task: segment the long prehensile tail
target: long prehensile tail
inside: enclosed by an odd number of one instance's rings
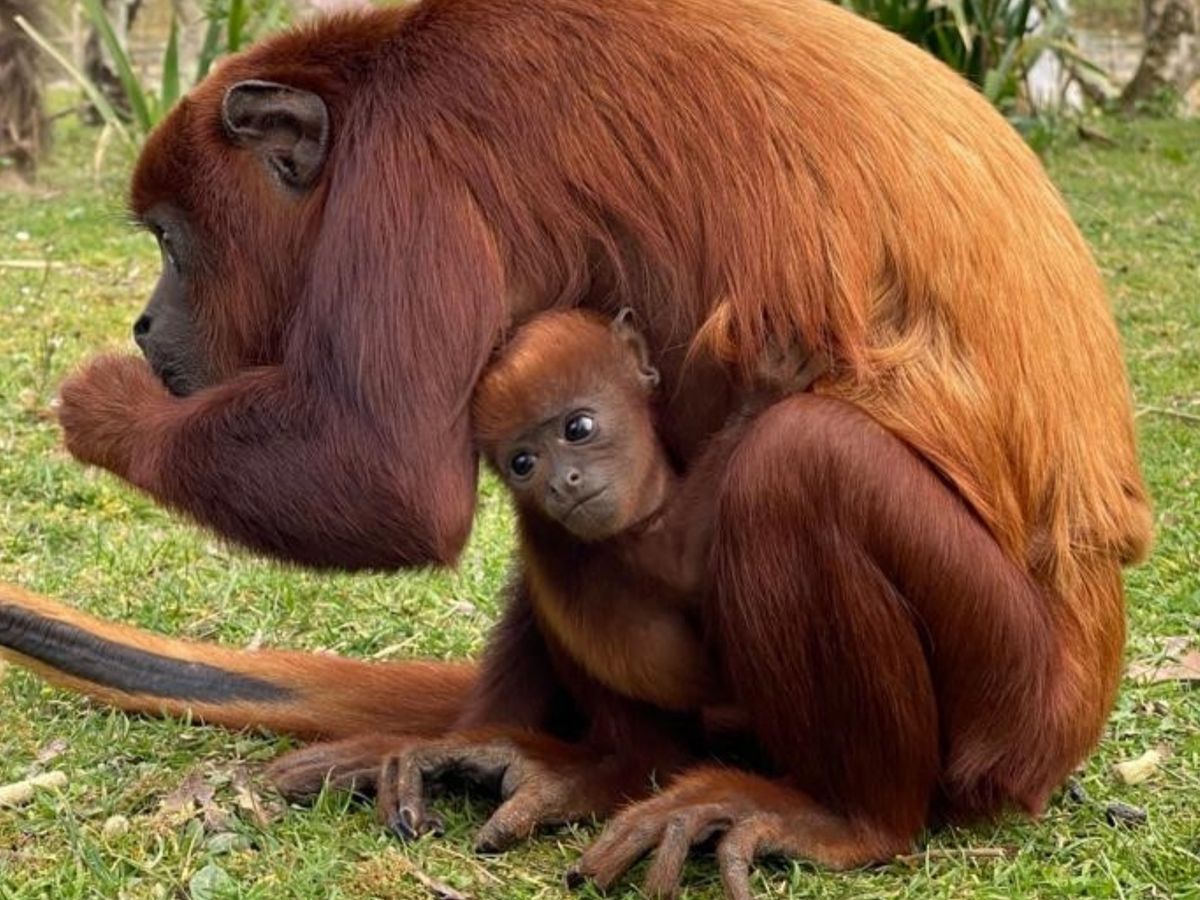
[[[256,728],[303,737],[333,738],[369,732],[397,732],[432,736],[448,730],[457,719],[476,674],[473,665],[419,661],[371,664],[318,653],[234,650],[216,645],[171,639],[123,625],[106,622],[8,584],[0,583],[0,655],[61,686],[125,710],[180,716],[234,728]]]

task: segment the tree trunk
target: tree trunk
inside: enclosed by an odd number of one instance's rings
[[[1143,26],[1146,39],[1145,51],[1136,73],[1121,95],[1122,106],[1127,110],[1132,110],[1140,103],[1157,100],[1167,90],[1182,99],[1200,76],[1200,45],[1197,41],[1200,22],[1200,0],[1143,0]]]
[[[9,161],[23,178],[30,179],[34,175],[38,158],[46,143],[48,129],[43,106],[43,87],[37,47],[28,36],[13,20],[19,15],[37,27],[36,0],[0,0],[0,160]]]

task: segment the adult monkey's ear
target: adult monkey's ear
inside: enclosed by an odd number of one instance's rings
[[[633,325],[634,311],[626,306],[618,312],[612,323],[612,331],[619,341],[627,347],[636,361],[638,379],[644,389],[649,393],[659,386],[661,378],[659,371],[651,362],[649,349],[644,337]]]
[[[225,132],[235,144],[252,150],[286,186],[300,190],[310,188],[317,179],[328,153],[329,135],[329,116],[325,102],[316,93],[273,82],[247,80],[235,84],[226,91],[222,105],[222,121]]]

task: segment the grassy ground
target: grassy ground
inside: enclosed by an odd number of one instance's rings
[[[123,165],[113,159],[98,179],[91,174],[92,135],[75,131],[64,136],[38,190],[0,199],[0,577],[110,617],[191,638],[329,649],[360,657],[459,656],[476,652],[495,612],[510,547],[507,513],[493,488],[486,489],[475,537],[457,572],[389,577],[343,577],[306,574],[251,558],[172,518],[107,476],[81,469],[65,455],[45,410],[60,377],[102,345],[126,346],[129,327],[156,275],[157,257],[151,241],[122,225]],[[288,746],[270,738],[131,717],[94,707],[11,668],[0,683],[0,784],[48,769],[68,773],[70,785],[16,811],[0,810],[0,897],[425,897],[411,866],[480,898],[562,897],[561,874],[593,832],[585,828],[554,833],[496,860],[475,860],[468,848],[484,807],[466,800],[447,800],[447,838],[399,847],[376,828],[369,810],[332,795],[309,809],[274,810],[267,825],[237,800],[240,767],[253,768]],[[1109,278],[1132,369],[1146,470],[1156,501],[1160,540],[1152,561],[1128,575],[1132,658],[1150,655],[1164,637],[1200,632],[1200,422],[1162,411],[1200,416],[1200,194],[1200,123],[1152,122],[1130,127],[1107,123],[1117,146],[1084,145],[1057,151],[1049,161]],[[1101,747],[1079,778],[1090,800],[1056,799],[1043,821],[939,833],[928,841],[939,853],[927,861],[838,876],[786,861],[766,868],[757,881],[763,897],[1052,897],[1200,897],[1200,695],[1179,684],[1125,685]],[[1119,786],[1109,766],[1161,744],[1173,753],[1148,783]],[[1131,830],[1106,825],[1103,807],[1116,799],[1146,808],[1149,824]],[[692,866],[689,897],[717,897],[714,867],[705,861]],[[104,835],[104,823],[115,814],[131,820],[129,833]],[[1008,848],[1006,859],[972,855],[971,848]],[[13,261],[48,261],[51,267],[20,268]]]

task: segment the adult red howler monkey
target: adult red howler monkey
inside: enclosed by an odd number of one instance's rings
[[[796,853],[839,867],[882,858],[906,846],[933,814],[985,815],[1011,803],[1034,812],[1097,739],[1117,686],[1123,640],[1121,565],[1144,554],[1150,530],[1116,332],[1093,261],[1034,156],[974,90],[922,52],[827,2],[747,0],[425,0],[412,6],[336,17],[272,39],[230,60],[181,104],[148,142],[133,177],[132,209],[163,244],[163,277],[135,332],[149,362],[102,357],[63,384],[61,418],[69,449],[238,542],[306,564],[357,569],[453,561],[470,526],[477,472],[468,405],[477,376],[511,328],[548,306],[633,307],[663,378],[660,435],[682,468],[741,401],[743,378],[771,347],[812,347],[828,364],[813,390],[764,410],[733,448],[712,487],[717,507],[710,630],[730,696],[767,760],[760,770],[688,768],[707,736],[680,743],[686,724],[597,682],[582,662],[540,636],[520,582],[479,668],[418,663],[375,667],[302,654],[240,654],[149,637],[5,588],[0,607],[0,643],[54,677],[132,709],[192,710],[205,720],[347,739],[302,751],[276,770],[290,788],[382,773],[386,797],[419,805],[421,772],[489,748],[508,797],[480,838],[492,847],[527,832],[566,795],[573,814],[602,813],[645,790],[648,770],[677,772],[661,793],[624,809],[580,863],[580,875],[611,883],[642,852],[657,847],[651,886],[671,885],[693,839],[724,829],[718,852],[730,894],[747,897],[746,865],[761,850]],[[400,827],[421,817],[403,804],[388,814]]]

